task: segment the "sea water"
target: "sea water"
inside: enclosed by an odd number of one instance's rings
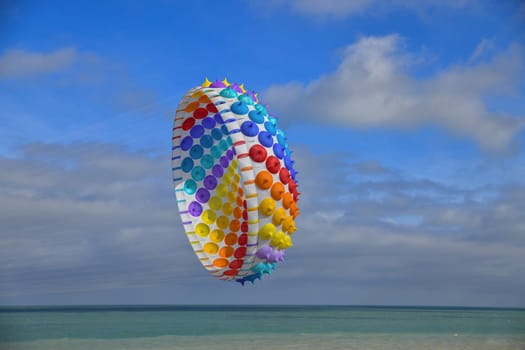
[[[63,350],[67,349],[128,349],[132,350],[147,349],[165,350],[170,349],[254,349],[404,349],[454,349],[473,350],[494,349],[525,350],[525,310],[519,309],[430,308],[408,307],[305,306],[93,306],[69,307],[22,307],[0,308],[0,350],[22,349]]]

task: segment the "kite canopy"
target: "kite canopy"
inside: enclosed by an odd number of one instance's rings
[[[232,280],[242,283],[261,278],[264,273],[270,274],[278,262],[283,261],[285,250],[293,245],[291,236],[296,230],[294,219],[299,215],[296,173],[284,132],[277,125],[277,118],[269,114],[264,106],[260,104],[256,93],[247,91],[242,84],[230,84],[227,80],[211,82],[207,78],[202,85],[189,90],[180,102],[175,116],[172,141],[173,182],[182,221],[184,228],[195,253],[205,268],[213,275],[222,280]]]

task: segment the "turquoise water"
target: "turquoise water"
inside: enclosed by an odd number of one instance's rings
[[[510,309],[428,308],[321,306],[145,306],[102,307],[0,308],[0,349],[229,349],[345,349],[525,349],[525,310]]]

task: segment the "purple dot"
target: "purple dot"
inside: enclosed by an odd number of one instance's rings
[[[190,135],[194,138],[199,138],[204,134],[204,130],[203,126],[199,125],[195,125],[190,131]]]
[[[204,186],[209,190],[212,190],[216,188],[217,184],[217,180],[214,175],[209,175],[205,177],[203,181]],[[220,166],[219,168],[222,170],[222,169]]]
[[[232,160],[234,156],[234,154],[232,150],[231,149],[227,151],[226,155],[229,160]]]
[[[210,193],[207,189],[203,188],[199,188],[197,191],[195,196],[197,200],[201,203],[207,203],[210,197]]]
[[[193,139],[189,136],[187,136],[182,140],[180,145],[182,150],[186,151],[191,148],[191,147],[193,144]]]
[[[188,207],[188,210],[191,215],[195,217],[200,216],[202,212],[202,207],[199,203],[194,201],[193,203],[192,201]]]
[[[222,177],[224,172],[222,167],[218,164],[217,164],[213,166],[212,171],[213,175],[217,178],[221,178]]]
[[[207,129],[213,129],[215,127],[216,123],[216,122],[213,118],[209,117],[206,118],[202,120],[202,125]]]
[[[227,157],[226,156],[222,156],[220,159],[220,165],[224,168],[228,167],[229,163],[229,161]]]

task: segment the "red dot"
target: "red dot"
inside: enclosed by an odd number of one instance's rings
[[[241,234],[238,239],[238,244],[242,246],[246,245],[247,243],[248,236],[245,232],[244,234]]]
[[[279,176],[280,180],[283,184],[287,184],[290,180],[290,175],[289,171],[285,168],[284,167],[280,169]]]
[[[244,247],[240,247],[236,249],[234,253],[234,257],[238,259],[243,258],[246,254],[246,248]]]
[[[235,276],[237,275],[239,271],[237,270],[226,270],[223,274],[223,275],[228,276]],[[231,264],[230,265],[231,267]]]
[[[281,163],[277,157],[273,156],[269,156],[266,161],[266,166],[269,171],[274,174],[276,174],[279,170],[281,167]]]
[[[243,232],[247,232],[248,230],[248,223],[245,221],[243,221],[241,225],[241,231]]]
[[[242,216],[244,220],[248,220],[248,214],[247,210],[244,210]]]
[[[194,126],[195,122],[195,119],[190,117],[191,118],[187,118],[182,124],[182,129],[186,131],[190,129]]]
[[[203,108],[197,108],[193,113],[193,117],[197,119],[201,119],[207,116],[209,111]]]
[[[237,269],[241,268],[243,264],[243,260],[242,259],[238,259],[233,261],[229,264],[229,267],[233,269]]]
[[[217,113],[218,111],[218,110],[214,104],[213,103],[209,103],[206,105],[206,109],[210,112],[213,113]]]
[[[251,147],[249,151],[250,158],[254,161],[258,162],[262,162],[266,159],[267,155],[267,153],[266,149],[262,146],[258,144],[256,144]]]

